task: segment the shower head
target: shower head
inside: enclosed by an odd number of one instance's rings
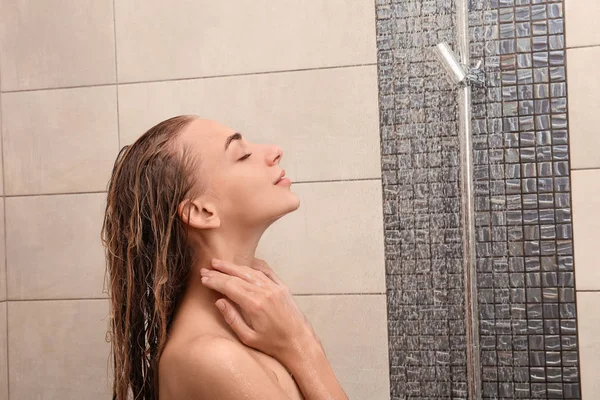
[[[447,77],[450,82],[454,84],[461,84],[466,81],[468,73],[467,69],[458,59],[458,57],[455,52],[451,49],[447,43],[443,42],[435,46],[434,52],[442,65],[447,74]]]
[[[446,71],[446,75],[450,83],[457,85],[464,86],[471,84],[482,87],[485,86],[485,78],[483,70],[480,68],[481,64],[480,60],[475,67],[468,67],[459,61],[458,57],[455,52],[451,49],[447,43],[443,42],[435,46],[433,50],[442,65],[443,69]]]

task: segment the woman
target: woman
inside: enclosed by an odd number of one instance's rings
[[[254,257],[256,247],[263,233],[274,221],[299,208],[299,199],[290,189],[290,182],[279,165],[282,155],[280,147],[250,143],[240,134],[215,122],[191,116],[178,116],[159,123],[119,153],[111,176],[102,238],[106,247],[111,319],[109,331],[115,370],[112,399],[125,400],[130,390],[134,399],[219,400],[347,399],[332,370],[321,345],[311,326],[295,303],[288,289],[265,262]]]

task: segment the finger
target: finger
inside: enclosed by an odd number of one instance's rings
[[[254,260],[251,266],[252,268],[257,270],[260,271],[274,282],[280,285],[283,285],[284,283],[276,274],[264,260],[258,258],[254,258]]]
[[[237,277],[245,281],[257,286],[262,287],[266,284],[268,280],[264,276],[264,275],[253,269],[246,266],[237,265],[233,263],[223,260],[217,259],[213,259],[212,264],[215,269],[229,275]]]
[[[215,278],[224,283],[225,284],[237,285],[249,292],[259,292],[264,289],[258,287],[250,282],[243,279],[215,269],[211,269],[201,268],[201,277]]]
[[[242,279],[224,274],[218,271],[203,272],[201,280],[204,286],[219,292],[232,300],[246,310],[253,308],[254,297],[251,292],[258,290],[258,288],[242,280]]]
[[[238,311],[233,303],[227,299],[222,298],[218,300],[215,304],[223,316],[228,325],[233,329],[243,343],[247,345],[252,342],[255,337],[256,333],[247,325],[242,316]]]

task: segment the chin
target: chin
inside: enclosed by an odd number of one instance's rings
[[[292,212],[295,211],[299,208],[301,203],[300,199],[296,193],[290,192],[293,196],[293,200],[291,203],[293,204],[291,205],[292,209],[288,212]]]
[[[270,223],[274,222],[288,214],[289,214],[295,211],[299,208],[301,203],[299,198],[294,192],[289,192],[290,196],[286,200],[284,205],[283,203],[280,209],[272,219]]]
[[[282,216],[295,211],[300,207],[300,199],[295,193],[291,192],[290,191],[290,196],[284,209],[284,212],[280,215]]]

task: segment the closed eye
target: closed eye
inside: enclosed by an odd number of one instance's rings
[[[248,153],[250,154],[247,154],[240,158],[238,161],[242,161],[248,158],[252,155],[252,153]]]

